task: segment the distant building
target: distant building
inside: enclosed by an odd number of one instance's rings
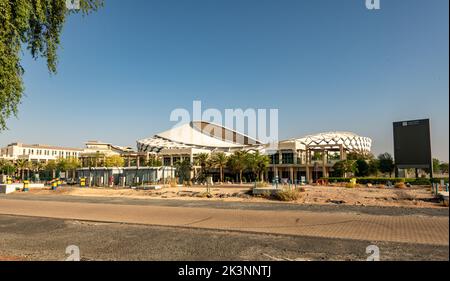
[[[85,143],[85,147],[83,150],[83,154],[95,153],[99,153],[103,154],[107,156],[117,155],[121,155],[125,153],[133,152],[133,148],[129,147],[120,146],[109,143],[98,141],[88,141]]]
[[[238,150],[247,149],[264,146],[261,142],[248,136],[222,126],[202,121],[194,121],[155,135],[151,137],[137,141],[137,147],[139,152],[150,153],[158,155],[165,166],[171,166],[178,161],[186,158],[192,162],[198,154],[203,153],[220,152],[231,153]]]
[[[94,163],[100,159],[98,158],[103,158],[112,156],[116,155],[121,156],[125,158],[128,158],[135,155],[133,148],[129,147],[120,146],[105,142],[95,140],[91,140],[86,142],[83,151],[79,156],[82,166],[88,166],[95,165]]]
[[[327,132],[281,141],[278,145],[278,151],[270,156],[270,161],[268,177],[272,179],[276,177],[293,182],[301,180],[302,176],[306,181],[311,182],[324,177],[328,177],[333,170],[333,167],[336,162],[346,159],[348,153],[353,153],[366,154],[370,153],[372,141],[370,138],[359,136],[350,132]]]
[[[0,159],[4,159],[14,161],[22,159],[34,162],[47,162],[50,160],[55,160],[59,158],[78,158],[83,151],[83,149],[75,148],[54,146],[39,144],[34,144],[30,145],[17,142],[16,143],[12,143],[3,148],[0,149]]]
[[[228,154],[238,150],[259,151],[269,155],[270,163],[266,179],[270,180],[277,178],[281,180],[294,182],[303,179],[308,182],[312,182],[323,177],[328,177],[333,170],[333,166],[336,162],[346,159],[347,154],[353,152],[364,154],[370,153],[372,140],[366,137],[360,136],[350,132],[328,132],[280,141],[276,151],[268,151],[270,147],[253,138],[222,126],[202,121],[195,121],[155,135],[149,138],[137,141],[138,152],[155,153],[162,161],[164,166],[172,166],[178,161],[184,159],[189,160],[192,164],[197,154],[202,153],[224,152]]]

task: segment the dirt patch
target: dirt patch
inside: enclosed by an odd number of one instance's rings
[[[306,186],[302,187],[302,196],[288,204],[329,205],[372,206],[387,207],[437,208],[443,208],[442,204],[433,198],[430,188],[426,186],[414,186],[401,189],[382,187],[384,186],[358,186],[354,188],[349,188],[338,186]],[[120,198],[151,199],[205,200],[214,200],[232,202],[268,202],[269,200],[263,196],[251,196],[252,185],[223,185],[209,188],[204,186],[184,187],[165,187],[159,190],[146,190],[126,188],[127,189],[103,188],[88,188],[62,187],[55,191],[45,189],[41,190],[32,190],[26,194],[33,195],[51,195],[56,196],[61,195]]]

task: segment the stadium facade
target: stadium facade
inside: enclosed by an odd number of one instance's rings
[[[350,132],[326,132],[298,138],[294,138],[278,142],[277,150],[269,153],[270,163],[266,179],[271,180],[277,177],[282,181],[302,181],[311,182],[322,177],[327,177],[332,170],[333,165],[338,161],[344,160],[349,152],[370,153],[372,141],[369,137],[363,137]],[[204,121],[194,121],[155,135],[151,137],[137,141],[138,154],[154,154],[162,160],[164,166],[173,166],[177,161],[188,159],[193,163],[196,156],[201,153],[212,153],[221,151],[230,154],[238,150],[257,151],[268,153],[269,146],[256,139],[231,129]]]

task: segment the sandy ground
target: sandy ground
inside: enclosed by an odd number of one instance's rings
[[[314,205],[319,204],[336,205],[371,206],[402,207],[433,208],[443,208],[442,204],[434,199],[428,186],[415,186],[404,189],[387,188],[380,186],[375,186],[371,187],[361,186],[354,188],[349,188],[338,186],[304,186],[304,191],[299,199],[288,204],[307,204]],[[210,187],[210,197],[207,196],[207,190],[205,186],[187,187],[166,187],[159,190],[136,190],[128,188],[124,189],[104,188],[90,188],[62,187],[55,191],[45,189],[43,190],[32,190],[27,194],[32,195],[66,195],[81,196],[104,197],[115,197],[145,199],[163,199],[165,198],[185,200],[217,200],[231,202],[273,202],[273,200],[250,195],[252,186],[250,185],[222,185]]]

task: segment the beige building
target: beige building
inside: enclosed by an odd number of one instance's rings
[[[22,159],[34,162],[46,162],[50,160],[55,160],[59,158],[78,158],[83,151],[83,149],[75,148],[54,146],[39,144],[34,144],[30,145],[18,142],[12,143],[3,148],[0,149],[0,158],[12,161]]]
[[[336,162],[346,159],[347,154],[353,152],[364,154],[370,153],[372,140],[370,138],[359,136],[353,133],[347,132],[326,132],[299,138],[295,138],[279,142],[278,149],[275,154],[270,154],[269,179],[273,179],[277,177],[281,180],[293,182],[302,181],[312,182],[323,177],[328,177],[332,171],[332,168]]]

